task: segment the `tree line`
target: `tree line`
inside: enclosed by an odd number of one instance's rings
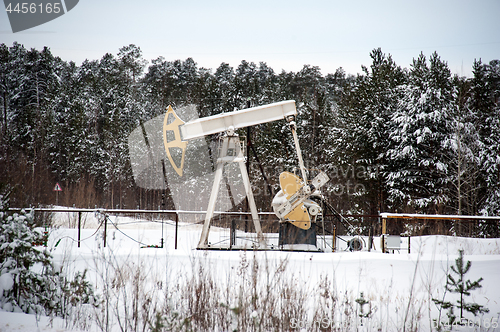
[[[148,63],[137,45],[121,47],[116,55],[107,53],[99,60],[86,60],[80,65],[60,59],[46,47],[42,50],[28,49],[16,42],[12,46],[0,44],[0,107],[1,111],[0,160],[0,181],[11,188],[11,205],[20,207],[55,203],[54,185],[57,181],[64,187],[59,200],[60,204],[88,207],[158,208],[163,192],[138,188],[133,179],[127,145],[127,136],[142,123],[164,113],[169,104],[175,109],[188,105],[196,105],[200,117],[285,100],[295,99],[298,111],[298,135],[307,168],[324,170],[331,179],[323,192],[333,206],[345,213],[375,214],[386,211],[397,212],[500,215],[500,60],[484,63],[479,59],[474,61],[471,78],[453,75],[446,62],[436,53],[429,55],[419,54],[408,68],[401,67],[379,48],[370,52],[371,66],[362,66],[362,73],[350,76],[341,67],[334,73],[323,75],[319,67],[306,65],[298,72],[276,72],[265,63],[242,62],[235,68],[224,62],[215,70],[199,67],[193,59],[169,61],[160,56]],[[278,191],[278,171],[292,169],[296,164],[295,148],[285,122],[279,121],[251,128],[249,139],[252,143],[251,164],[251,181],[255,188],[265,188],[264,172],[271,188]],[[256,198],[260,209],[269,210],[271,197],[263,194]]]

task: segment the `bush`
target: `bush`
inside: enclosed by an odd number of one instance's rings
[[[52,257],[46,247],[40,248],[36,246],[45,243],[45,235],[34,227],[33,213],[27,213],[23,211],[9,215],[8,210],[8,195],[0,194],[0,308],[6,311],[33,313],[43,315],[52,315],[65,316],[69,309],[68,305],[74,306],[80,303],[86,303],[95,302],[92,287],[85,279],[85,273],[81,274],[77,273],[73,281],[68,281],[60,272],[55,270],[52,262]]]

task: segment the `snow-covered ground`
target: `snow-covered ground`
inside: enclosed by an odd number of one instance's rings
[[[114,261],[117,265],[131,263],[141,266],[144,289],[153,289],[151,285],[171,285],[176,288],[184,279],[195,273],[197,262],[203,262],[210,272],[210,277],[224,287],[240,287],[242,282],[236,278],[245,262],[258,262],[261,272],[275,277],[280,270],[292,278],[297,285],[312,293],[327,287],[336,299],[337,313],[334,320],[329,316],[314,316],[313,312],[329,312],[318,308],[323,303],[312,298],[304,300],[305,310],[289,320],[289,330],[316,331],[320,328],[336,328],[340,330],[366,330],[399,331],[406,324],[413,323],[412,330],[433,331],[440,312],[431,299],[443,297],[447,274],[458,256],[458,251],[463,249],[465,260],[473,263],[465,278],[472,281],[482,278],[482,288],[473,291],[466,301],[475,302],[488,308],[489,312],[476,317],[469,314],[465,316],[475,326],[457,326],[452,330],[465,331],[500,331],[497,325],[500,315],[500,239],[484,239],[435,236],[412,237],[410,241],[411,251],[407,253],[408,239],[402,238],[401,250],[386,255],[380,252],[380,238],[375,238],[375,250],[352,252],[346,250],[346,241],[337,240],[336,252],[245,251],[196,250],[202,225],[180,223],[178,229],[178,248],[174,250],[175,224],[171,221],[160,223],[112,216],[107,226],[106,248],[103,239],[103,227],[97,229],[99,222],[95,215],[87,214],[81,234],[81,247],[77,246],[78,231],[74,227],[75,217],[62,212],[56,216],[59,227],[51,230],[48,245],[56,262],[69,274],[87,269],[89,281],[95,285],[96,293],[104,293],[103,281],[107,272],[106,262]],[[62,320],[17,313],[0,312],[0,331],[52,331],[80,330]],[[212,227],[209,239],[211,243],[228,243],[228,230]],[[355,318],[371,309],[370,319],[361,319],[353,325],[343,326],[343,319],[350,319],[347,307],[353,309]],[[164,248],[142,248],[146,245],[159,245],[163,237]],[[86,329],[96,331],[102,330],[92,321]],[[121,331],[119,323],[115,320],[111,327],[111,331]],[[368,305],[362,307],[355,301],[360,298],[368,300]],[[238,233],[237,244],[245,244],[244,234]],[[262,314],[257,307],[248,313],[255,317]],[[269,234],[269,243],[277,243],[276,234]],[[447,293],[446,300],[456,300],[458,296]],[[441,313],[441,319],[445,321],[446,313],[445,309]],[[254,285],[249,280],[247,287]],[[331,244],[331,237],[325,241]]]

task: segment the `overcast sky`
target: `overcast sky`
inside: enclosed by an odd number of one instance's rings
[[[435,50],[447,62],[453,73],[470,76],[473,60],[480,57],[484,62],[500,58],[500,0],[421,0],[417,1],[395,0],[338,1],[334,0],[283,1],[263,0],[242,1],[234,0],[158,0],[152,1],[80,0],[76,7],[61,17],[37,27],[13,34],[5,10],[0,11],[0,42],[11,46],[15,40],[28,48],[41,49],[47,45],[54,54],[67,61],[72,60],[79,64],[86,59],[99,59],[107,52],[117,54],[120,47],[133,43],[141,48],[145,59],[150,60],[162,56],[167,60],[193,58],[199,67],[216,69],[223,61],[235,67],[243,60],[266,63],[278,73],[282,70],[298,71],[306,64],[320,67],[323,74],[332,73],[341,66],[348,73],[355,74],[361,71],[361,65],[370,66],[369,52],[375,48],[381,47],[384,53],[392,55],[397,64],[407,68],[422,51],[428,58]]]

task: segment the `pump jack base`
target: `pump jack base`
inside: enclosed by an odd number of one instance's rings
[[[268,246],[267,248],[263,248],[248,246],[250,247],[239,246],[227,247],[213,245],[209,245],[206,247],[199,247],[195,250],[219,251],[275,251],[298,252],[324,252],[313,245],[306,245],[300,244],[298,245],[283,245],[282,247],[278,246]]]

